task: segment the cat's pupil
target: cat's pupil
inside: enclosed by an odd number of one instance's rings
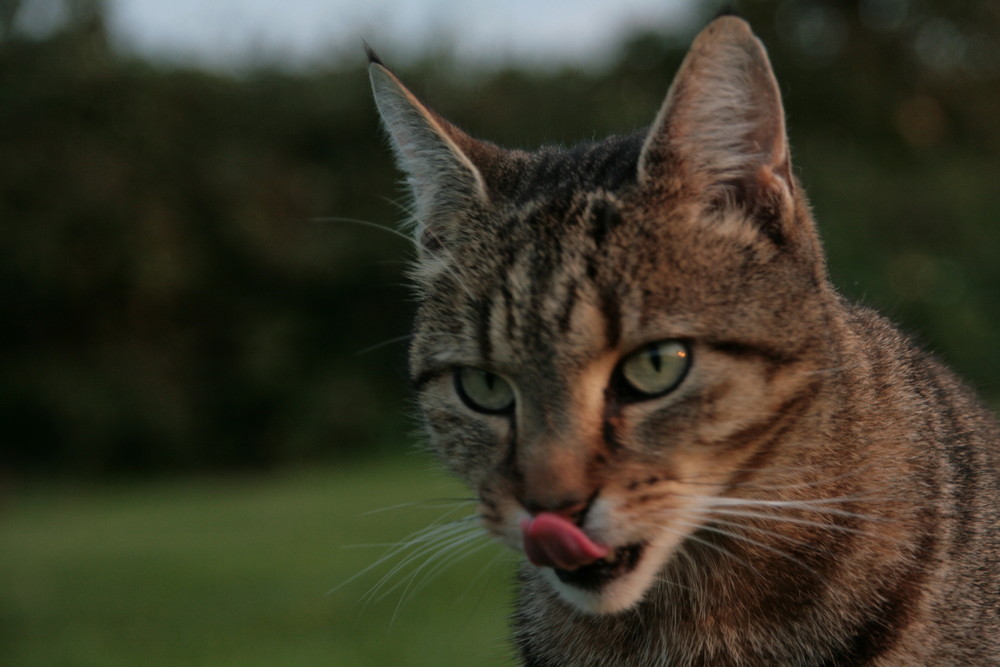
[[[659,347],[655,347],[648,350],[648,359],[653,368],[656,373],[661,373],[663,362],[660,352]]]

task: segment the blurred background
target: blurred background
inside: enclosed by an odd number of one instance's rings
[[[412,247],[389,230],[402,221],[404,197],[370,98],[360,43],[363,36],[418,95],[474,135],[523,149],[633,130],[650,123],[691,38],[721,3],[672,0],[476,3],[440,0],[318,0],[284,3],[273,0],[0,0],[0,665],[225,664],[504,664],[505,556],[488,548],[458,565],[425,544],[348,582],[385,551],[344,546],[393,542],[456,509],[435,500],[462,496],[414,447],[405,378],[405,338],[412,306],[403,275]],[[971,381],[987,402],[1000,407],[1000,202],[1000,2],[927,0],[760,1],[738,6],[767,44],[785,97],[795,168],[809,193],[827,246],[833,279],[844,292],[887,313]],[[432,500],[428,505],[366,513],[415,500]],[[440,577],[411,594],[435,568]]]

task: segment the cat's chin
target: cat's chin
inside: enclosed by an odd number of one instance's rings
[[[632,544],[615,550],[613,557],[573,571],[540,568],[544,577],[562,599],[581,612],[597,615],[618,613],[629,609],[639,603],[656,581],[657,576],[672,551],[672,545]]]

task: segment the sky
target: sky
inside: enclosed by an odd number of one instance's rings
[[[598,61],[612,51],[621,36],[640,26],[667,32],[687,30],[694,14],[692,0],[185,0],[106,0],[112,32],[120,48],[169,61],[221,68],[236,68],[264,61],[299,66],[343,58],[361,57],[360,40],[368,40],[384,57],[398,60],[435,46],[464,60],[586,64]],[[66,0],[29,0],[40,5]]]

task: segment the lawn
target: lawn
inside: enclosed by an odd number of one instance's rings
[[[440,543],[419,542],[400,556],[374,565],[393,544],[425,526],[470,514],[472,506],[443,503],[462,496],[463,488],[430,471],[425,460],[409,458],[258,477],[218,478],[91,487],[35,486],[8,494],[0,507],[0,665],[7,667],[178,665],[235,666],[510,665],[505,625],[510,603],[511,556],[483,539],[463,543],[464,533],[441,532]],[[460,561],[451,557],[481,544],[484,548]]]

